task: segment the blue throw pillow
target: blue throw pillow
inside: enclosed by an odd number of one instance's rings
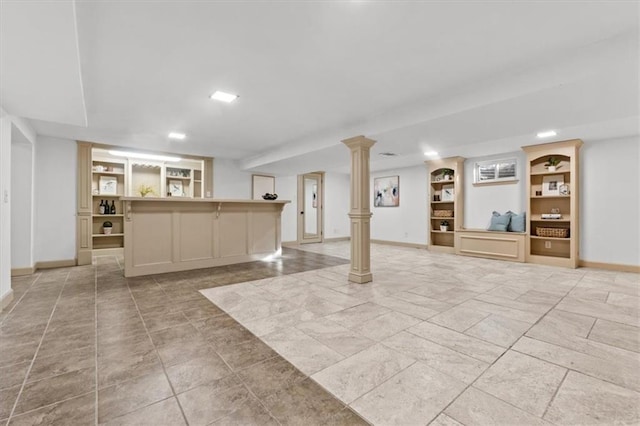
[[[508,231],[513,232],[525,232],[526,228],[526,212],[524,212],[519,215],[509,211],[505,214],[510,214],[511,218],[510,222],[508,226]]]
[[[508,212],[503,215],[495,211],[494,211],[491,218],[491,223],[488,229],[490,231],[497,231],[506,232],[508,228],[511,218],[511,216]]]

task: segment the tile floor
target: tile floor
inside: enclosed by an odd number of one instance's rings
[[[420,250],[374,245],[372,251],[374,282],[363,285],[347,283],[348,264],[204,290],[203,294],[292,364],[373,425],[434,425],[536,424],[580,425],[640,424],[640,279],[639,275],[582,268],[574,270],[431,253]],[[348,259],[349,243],[304,246],[303,249]]]
[[[284,250],[283,260],[124,280],[118,258],[99,258],[98,265],[47,271],[14,280],[15,302],[0,314],[0,417],[6,424],[168,424],[365,424],[395,425],[552,424],[640,424],[639,275],[582,268],[575,270],[483,260],[380,245],[372,246],[374,283],[359,285],[346,282],[349,243],[306,245],[304,251]]]
[[[263,425],[310,424],[367,424],[361,418],[199,293],[200,289],[344,264],[344,259],[285,248],[282,259],[150,277],[126,279],[122,276],[121,260],[114,257],[97,258],[97,265],[46,271],[13,280],[14,302],[0,314],[0,419],[3,423],[21,425],[143,425],[258,424]]]

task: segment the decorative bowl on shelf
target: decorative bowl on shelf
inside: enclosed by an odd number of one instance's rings
[[[266,193],[261,197],[265,200],[276,200],[278,197],[278,195],[274,193],[275,194]]]

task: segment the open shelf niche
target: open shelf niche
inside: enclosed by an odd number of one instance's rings
[[[455,237],[455,231],[463,226],[463,185],[464,157],[450,157],[448,158],[425,161],[428,172],[429,204],[428,208],[429,235],[428,248],[433,251],[454,253]],[[444,220],[449,224],[447,230],[441,229],[441,225]]]

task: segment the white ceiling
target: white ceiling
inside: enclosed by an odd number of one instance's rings
[[[424,150],[436,150],[443,155],[483,155],[516,150],[522,145],[536,143],[535,132],[553,127],[560,138],[606,139],[638,133],[639,13],[637,2],[392,2],[354,1],[332,2],[88,2],[2,2],[2,105],[9,113],[29,118],[39,134],[143,148],[237,159],[245,169],[289,174],[313,170],[348,171],[348,151],[339,141],[360,134],[379,141],[373,148],[372,170],[422,163]],[[239,94],[240,98],[230,105],[207,99],[215,89]],[[182,131],[188,135],[185,142],[168,141],[169,131]],[[386,150],[400,154],[386,159],[375,154]]]

